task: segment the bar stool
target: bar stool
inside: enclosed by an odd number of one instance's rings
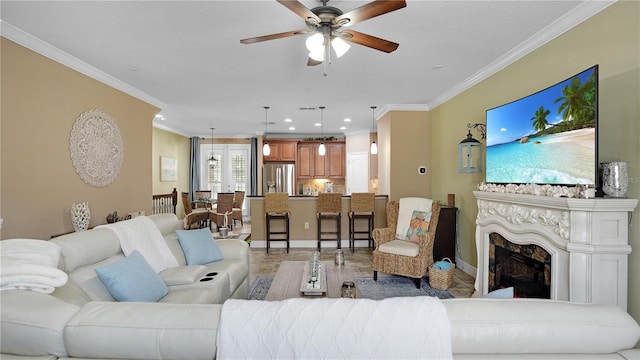
[[[268,193],[265,195],[264,206],[266,221],[266,237],[267,243],[266,252],[269,253],[270,243],[272,241],[286,241],[286,251],[289,252],[289,242],[290,238],[289,227],[290,218],[289,207],[289,197],[288,193]],[[275,220],[284,220],[284,231],[272,231],[271,226],[271,222]],[[284,235],[284,238],[272,238],[272,235]]]
[[[368,240],[369,247],[372,247],[373,241],[372,233],[374,225],[375,197],[375,193],[352,193],[350,210],[348,214],[349,218],[349,245],[353,254],[355,251],[355,240]],[[367,230],[356,230],[356,219],[366,219],[368,225]],[[367,237],[357,238],[358,234],[366,234]]]
[[[318,251],[321,251],[321,240],[337,240],[337,249],[341,249],[341,221],[342,199],[342,193],[319,193],[317,200],[317,227],[318,247]],[[322,231],[322,220],[336,220],[336,231]],[[323,239],[322,235],[334,235],[336,238]]]

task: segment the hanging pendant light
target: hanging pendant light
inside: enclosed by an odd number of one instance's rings
[[[326,148],[325,147],[324,142],[323,123],[324,125],[323,118],[323,111],[325,107],[324,106],[320,106],[319,108],[321,111],[321,131],[322,135],[321,138],[321,142],[318,148],[318,153],[320,156],[324,156],[326,152]]]
[[[211,153],[209,158],[208,161],[210,169],[214,169],[214,167],[217,161],[216,160],[214,156],[213,134],[213,132],[215,128],[213,127],[209,128],[211,129],[212,136],[211,137]]]
[[[264,110],[265,108],[265,132],[263,138],[264,145],[263,146],[263,155],[265,156],[269,156],[270,154],[270,147],[267,141],[268,118],[268,111],[269,107],[265,105]]]
[[[378,147],[375,140],[373,140],[370,147],[370,153],[374,155],[378,153]],[[376,106],[371,106],[372,112],[372,124],[373,124],[372,128],[372,132],[375,133],[375,112]]]

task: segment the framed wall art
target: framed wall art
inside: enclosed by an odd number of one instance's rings
[[[177,181],[177,160],[176,158],[161,156],[160,163],[160,180],[164,182]]]

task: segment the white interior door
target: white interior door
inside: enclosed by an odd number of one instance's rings
[[[347,195],[359,192],[369,192],[369,156],[368,152],[352,152],[347,154],[347,170],[346,174],[347,184]]]

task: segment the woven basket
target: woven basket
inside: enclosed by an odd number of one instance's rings
[[[447,290],[452,284],[455,266],[450,259],[447,257],[441,260],[450,262],[451,266],[448,270],[436,269],[433,267],[435,263],[430,266],[428,271],[429,275],[429,281],[430,287],[440,290]]]

